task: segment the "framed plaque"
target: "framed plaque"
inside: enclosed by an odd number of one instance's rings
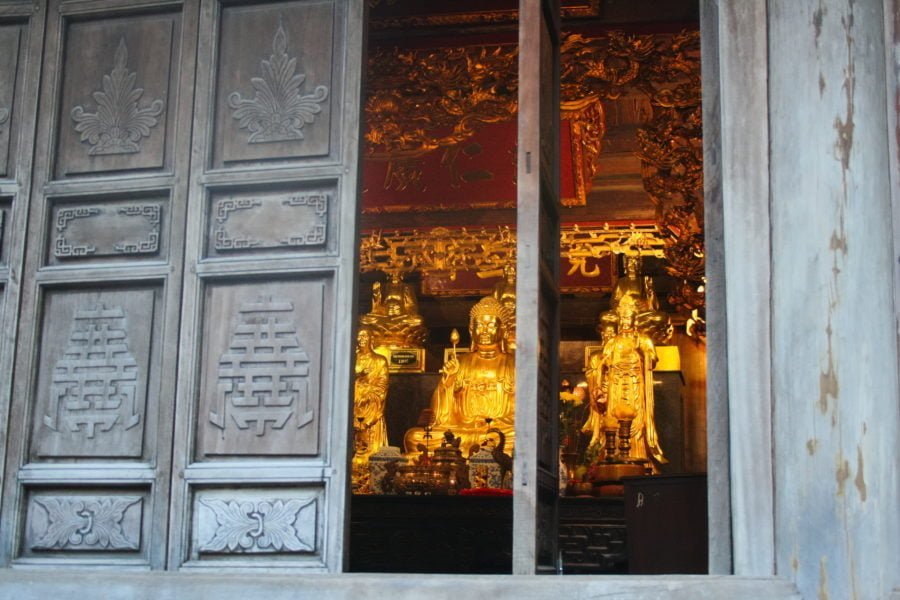
[[[422,373],[425,369],[425,350],[422,348],[391,348],[384,346],[375,347],[375,352],[383,356],[388,360],[390,373]]]

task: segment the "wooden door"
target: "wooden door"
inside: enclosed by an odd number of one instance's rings
[[[186,272],[182,305],[169,568],[292,568],[335,571],[341,568],[347,484],[352,323],[356,276],[358,157],[363,1],[295,0],[268,3],[203,0],[200,27],[189,208],[185,241]]]
[[[26,258],[23,275],[2,524],[3,560],[14,564],[131,566],[157,568],[259,566],[338,570],[341,564],[348,430],[351,304],[353,299],[362,3],[321,0],[257,2],[103,0],[51,2],[33,5],[47,13]],[[15,201],[8,186],[0,189],[3,217]]]
[[[197,7],[189,4],[109,0],[66,2],[54,0],[34,5],[37,11],[47,11],[34,163],[17,350],[3,514],[4,557],[16,564],[117,564],[159,568],[164,565],[177,341],[192,87]]]
[[[8,434],[9,405],[12,389],[12,373],[21,285],[22,266],[33,151],[35,107],[32,99],[37,97],[38,78],[44,19],[31,2],[0,2],[0,481],[3,480]],[[3,499],[3,491],[0,485],[0,506]]]
[[[519,70],[517,258],[517,325],[516,454],[515,458],[513,568],[515,574],[555,572],[557,559],[556,508],[558,493],[557,415],[558,411],[559,283],[559,13],[559,0],[520,0]]]

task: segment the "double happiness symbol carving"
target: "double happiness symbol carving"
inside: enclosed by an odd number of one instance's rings
[[[127,325],[124,310],[118,307],[108,309],[101,304],[95,307],[77,311],[67,347],[53,369],[48,410],[43,419],[45,425],[54,431],[60,431],[60,420],[68,431],[82,433],[87,439],[93,439],[98,432],[110,432],[119,422],[126,430],[137,426],[141,418],[137,404],[138,366],[128,347]]]
[[[229,349],[221,355],[218,367],[218,384],[215,407],[209,414],[209,421],[224,432],[230,425],[242,431],[252,428],[256,436],[263,437],[271,430],[282,430],[296,413],[296,429],[307,426],[314,420],[314,412],[305,408],[308,395],[309,357],[301,346],[293,323],[288,318],[294,310],[293,303],[267,298],[241,305],[238,320],[234,325]]]

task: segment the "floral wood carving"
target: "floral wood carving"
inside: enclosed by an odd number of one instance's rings
[[[312,552],[315,547],[315,521],[306,523],[302,513],[315,508],[315,498],[294,498],[286,500],[241,501],[214,499],[201,499],[200,503],[213,512],[216,524],[212,538],[200,543],[199,550],[206,552],[244,552],[248,551],[281,552]]]
[[[31,546],[36,549],[107,550],[137,550],[139,546],[139,539],[130,539],[124,530],[122,524],[126,511],[132,506],[142,501],[140,497],[124,496],[120,497],[82,498],[74,497],[35,497],[33,501],[47,512],[47,528]],[[139,534],[139,530],[133,533]]]
[[[71,110],[71,115],[76,124],[74,129],[81,134],[81,141],[91,144],[89,155],[105,155],[139,153],[141,139],[150,135],[150,130],[158,124],[157,117],[163,112],[164,104],[162,100],[156,99],[148,106],[140,107],[139,102],[144,92],[144,88],[135,88],[136,73],[127,69],[127,50],[124,38],[121,38],[114,57],[114,67],[109,74],[103,76],[103,91],[95,91],[92,95],[97,104],[97,112],[88,114],[83,106],[76,106]]]
[[[369,153],[392,158],[416,156],[436,149],[452,147],[471,137],[481,124],[505,121],[513,118],[517,108],[517,81],[515,77],[518,53],[516,46],[495,46],[418,50],[379,49],[370,57],[368,65],[369,92],[365,107],[367,130],[365,134]]]
[[[306,78],[304,73],[295,74],[297,59],[287,57],[287,38],[283,27],[280,23],[273,40],[273,54],[266,60],[261,60],[262,77],[253,77],[250,81],[257,94],[251,99],[245,99],[236,91],[229,95],[228,104],[234,111],[232,116],[239,121],[239,128],[250,130],[249,143],[259,143],[298,140],[305,139],[301,129],[307,124],[311,124],[322,109],[321,105],[328,97],[328,87],[321,85],[317,86],[312,94],[303,95],[300,90]]]

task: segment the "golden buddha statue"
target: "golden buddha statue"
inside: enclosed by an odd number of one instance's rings
[[[601,328],[607,323],[617,326],[618,322],[617,308],[623,298],[629,297],[634,300],[636,314],[635,319],[635,327],[639,330],[652,338],[655,343],[663,344],[671,338],[673,329],[668,315],[659,310],[659,304],[653,286],[651,278],[647,276],[641,276],[641,266],[642,258],[638,255],[624,255],[625,275],[617,280],[610,302],[610,309],[601,315]]]
[[[516,329],[516,267],[514,263],[509,263],[503,267],[503,280],[499,281],[494,287],[491,295],[502,304],[508,311],[508,321],[506,325],[506,346],[509,351],[515,351]]]
[[[372,334],[367,328],[360,328],[357,335],[357,345],[355,365],[354,396],[354,422],[357,436],[355,453],[359,456],[367,457],[389,443],[384,413],[388,386],[389,366],[386,358],[375,352]]]
[[[506,349],[505,327],[508,321],[508,309],[492,296],[481,299],[470,311],[469,329],[471,336],[471,352],[457,356],[455,349],[440,371],[442,376],[432,396],[431,405],[434,415],[433,430],[439,434],[426,439],[425,428],[418,427],[408,430],[403,441],[408,453],[416,452],[421,444],[432,450],[437,446],[442,433],[448,430],[461,439],[461,446],[466,452],[474,445],[484,442],[490,428],[504,433],[508,453],[514,445],[515,356]]]
[[[591,414],[583,429],[592,433],[591,444],[604,443],[604,424],[606,416],[633,415],[630,432],[631,460],[648,460],[654,472],[658,472],[659,464],[667,462],[660,447],[654,417],[654,400],[652,370],[656,360],[656,352],[653,340],[648,334],[639,330],[635,323],[638,312],[637,302],[632,295],[624,295],[616,308],[617,329],[615,334],[603,344],[602,349],[590,355],[586,374],[591,402]]]
[[[372,310],[360,318],[360,323],[372,330],[375,347],[401,348],[421,348],[428,334],[423,319],[418,313],[418,304],[415,293],[410,284],[403,282],[399,272],[393,272],[386,283],[374,282],[372,289]]]

